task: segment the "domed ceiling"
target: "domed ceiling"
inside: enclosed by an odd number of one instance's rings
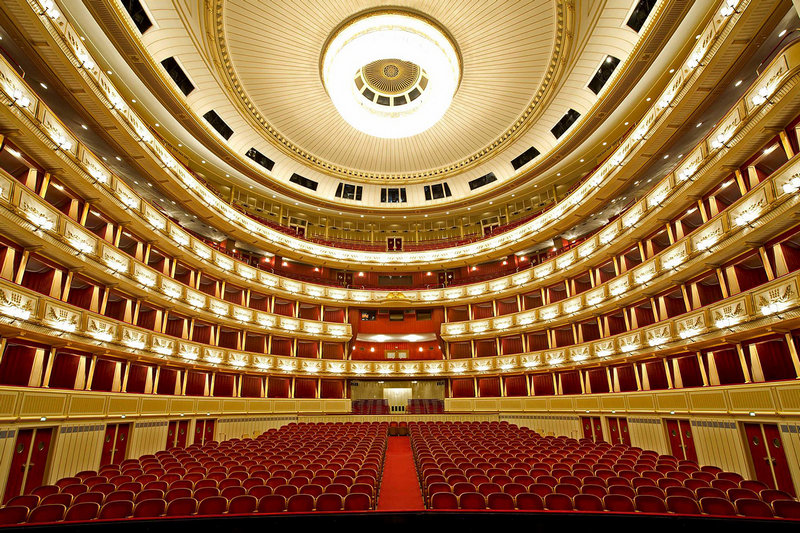
[[[408,1],[384,6],[421,15],[442,27],[458,49],[463,74],[450,106],[439,121],[422,133],[399,139],[388,139],[366,134],[350,125],[332,104],[321,76],[320,61],[327,42],[341,25],[363,11],[381,9],[371,1],[304,1],[264,2],[256,0],[229,0],[215,2],[212,43],[220,54],[222,74],[234,92],[241,107],[260,128],[262,134],[287,151],[325,170],[356,177],[426,177],[465,167],[479,159],[491,156],[526,128],[538,114],[538,104],[554,84],[553,74],[563,50],[563,6],[552,0],[518,0],[498,3],[475,0],[455,3],[435,1]]]

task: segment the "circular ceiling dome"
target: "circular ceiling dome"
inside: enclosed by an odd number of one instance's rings
[[[322,52],[321,71],[323,83],[335,107],[344,120],[360,131],[376,137],[394,139],[413,136],[425,131],[438,122],[448,109],[458,86],[461,74],[460,60],[455,46],[442,30],[420,16],[397,12],[380,12],[366,14],[344,24],[330,37]]]

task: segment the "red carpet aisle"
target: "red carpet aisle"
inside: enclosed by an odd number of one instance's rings
[[[415,468],[409,437],[389,437],[378,503],[378,510],[382,511],[401,510],[420,510],[424,508]]]

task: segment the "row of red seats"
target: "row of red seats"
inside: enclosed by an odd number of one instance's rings
[[[221,443],[209,442],[202,446],[193,445],[185,449],[174,448],[122,462],[118,465],[104,465],[97,471],[84,471],[11,499],[6,507],[16,509],[4,512],[16,520],[26,508],[25,520],[40,522],[46,517],[75,520],[97,508],[93,518],[124,518],[132,515],[139,508],[156,508],[163,503],[164,513],[171,514],[170,509],[183,509],[179,515],[206,514],[207,501],[216,502],[214,509],[219,509],[222,502],[259,502],[268,496],[267,502],[285,501],[284,509],[293,511],[342,510],[350,499],[352,506],[361,506],[366,500],[366,509],[370,508],[379,488],[389,424],[382,423],[350,424],[289,425],[279,430],[271,430],[254,439],[233,439]],[[184,512],[193,502],[201,508]],[[239,514],[245,503],[233,507]],[[226,503],[225,512],[232,513]]]
[[[0,509],[0,525],[6,525],[27,523],[32,524],[62,522],[80,522],[98,519],[114,520],[132,518],[178,517],[220,515],[243,515],[255,513],[310,512],[366,511],[372,509],[371,500],[368,495],[360,493],[351,493],[344,496],[333,493],[324,493],[316,496],[308,494],[295,494],[287,497],[277,494],[270,494],[258,498],[252,495],[238,495],[229,499],[223,496],[212,496],[199,500],[193,497],[182,497],[169,500],[158,498],[146,499],[135,502],[128,500],[116,500],[100,504],[96,502],[85,501],[72,504],[68,507],[63,504],[54,503],[39,505],[32,510],[22,505],[8,505]]]
[[[733,516],[740,514],[764,517],[785,516],[796,503],[789,494],[771,489],[759,481],[746,480],[739,474],[711,466],[701,467],[695,463],[621,444],[598,443],[585,439],[543,437],[530,430],[510,425],[465,423],[461,424],[411,423],[410,429],[417,471],[426,502],[432,508],[439,504],[447,508],[495,508],[490,505],[519,508],[516,499],[526,493],[522,500],[542,500],[543,509],[609,511],[606,501],[625,501],[624,508],[635,513],[637,497],[644,502],[658,499],[657,512],[674,512],[675,506],[685,505],[687,515],[700,513]],[[794,503],[780,503],[781,514],[776,514],[773,503],[777,501]],[[676,503],[670,507],[668,500]]]
[[[740,499],[734,504],[723,498],[708,497],[697,500],[682,496],[670,496],[665,499],[649,495],[637,495],[632,498],[624,495],[610,494],[601,497],[591,494],[579,494],[573,497],[557,493],[548,494],[543,497],[537,493],[523,492],[516,495],[499,492],[486,495],[474,492],[468,492],[458,495],[447,492],[437,492],[431,499],[430,508],[437,510],[480,510],[487,509],[499,511],[521,510],[528,511],[564,511],[640,513],[657,514],[703,515],[735,517],[800,519],[800,502],[793,500],[777,500],[770,504],[758,499]]]

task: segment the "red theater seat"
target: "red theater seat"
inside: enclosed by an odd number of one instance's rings
[[[365,511],[371,509],[371,498],[367,495],[359,493],[349,493],[344,500],[344,510],[349,511]]]
[[[666,501],[669,512],[678,514],[689,515],[699,515],[701,512],[695,499],[684,496],[667,496]]]
[[[344,506],[344,500],[340,494],[327,493],[319,495],[316,499],[316,511],[341,511]]]
[[[249,514],[256,511],[258,504],[258,499],[253,495],[239,495],[230,500],[228,506],[228,514]]]
[[[42,504],[32,510],[28,516],[27,521],[29,523],[36,523],[57,522],[62,520],[66,511],[66,506],[62,504]]]
[[[775,516],[783,518],[794,519],[800,519],[800,502],[793,500],[773,500],[771,503]]]
[[[487,496],[487,505],[489,509],[496,510],[515,510],[515,501],[514,496],[506,492],[503,493],[492,493]]]
[[[121,519],[130,517],[133,513],[134,505],[131,500],[117,500],[104,503],[100,510],[98,516],[99,519]]]
[[[31,509],[35,507],[40,503],[41,499],[39,496],[32,494],[27,494],[25,495],[21,495],[15,496],[10,499],[6,502],[5,506],[23,506]]]
[[[533,493],[524,493],[517,495],[515,499],[517,508],[520,510],[544,510],[544,503],[542,498],[540,495]]]
[[[276,494],[271,494],[262,497],[259,501],[258,508],[258,512],[263,513],[271,513],[282,512],[286,510],[286,497]]]
[[[459,507],[462,509],[468,509],[477,510],[486,508],[486,500],[483,494],[476,492],[464,492],[459,497]]]
[[[446,492],[437,492],[431,496],[431,508],[440,510],[443,509],[458,509],[458,497],[454,493]]]
[[[219,515],[226,512],[228,505],[228,499],[222,496],[208,496],[199,502],[196,514],[199,515]]]
[[[549,494],[544,497],[544,506],[546,510],[561,511],[573,511],[573,505],[572,498],[564,494],[552,493],[554,494]]]
[[[164,499],[151,499],[149,500],[142,500],[135,504],[133,516],[136,517],[159,517],[165,515],[167,503]]]
[[[198,502],[195,498],[189,497],[183,497],[172,500],[168,504],[166,510],[166,516],[189,516],[194,514],[197,510]]]
[[[4,507],[0,508],[0,525],[7,525],[24,523],[27,519],[29,512],[29,508],[21,505],[7,505]]]
[[[634,502],[636,511],[644,513],[650,513],[667,514],[667,509],[665,499],[651,495],[638,495],[634,498]]]
[[[736,512],[741,515],[748,517],[771,518],[773,517],[773,510],[768,504],[758,499],[740,498],[735,501]]]
[[[74,504],[67,509],[64,520],[68,522],[77,521],[86,521],[95,519],[97,517],[100,510],[100,504],[93,502],[83,502]]]
[[[604,507],[607,511],[629,513],[635,511],[635,507],[633,502],[633,498],[626,495],[618,494],[609,494],[602,498]]]

